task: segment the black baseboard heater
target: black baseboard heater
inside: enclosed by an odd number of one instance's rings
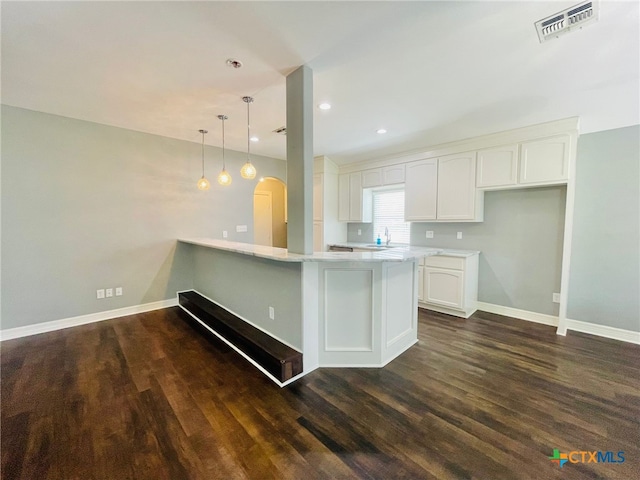
[[[302,373],[303,367],[301,353],[260,330],[196,292],[190,291],[177,293],[180,307],[189,313],[255,362],[276,379],[280,382],[285,382]]]

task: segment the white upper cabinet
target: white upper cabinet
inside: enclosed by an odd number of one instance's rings
[[[502,187],[516,185],[518,178],[518,144],[501,147],[479,150],[477,156],[477,179],[476,186],[479,188],[494,187]]]
[[[313,220],[322,222],[323,218],[323,174],[313,174]]]
[[[565,183],[568,178],[569,166],[570,144],[568,135],[561,135],[538,140],[521,143],[520,154],[520,165],[519,182],[522,184],[542,184]]]
[[[362,188],[366,188],[377,187],[382,185],[382,171],[379,167],[375,169],[367,170],[362,172]]]
[[[405,165],[403,164],[379,168],[362,171],[362,188],[371,188],[404,183],[405,179]]]
[[[405,164],[401,164],[382,168],[382,181],[383,185],[388,185],[404,183],[405,181]]]
[[[342,222],[346,222],[350,221],[350,195],[349,174],[341,174],[338,178],[338,220]]]
[[[360,171],[355,173],[345,174],[339,175],[339,204],[338,208],[339,214],[339,221],[346,222],[372,222],[371,197],[370,192],[364,190],[362,186],[362,175]]]
[[[405,195],[405,221],[422,221],[435,220],[437,212],[438,163],[438,159],[428,159],[413,162],[406,164]]]
[[[438,163],[437,202],[437,219],[451,221],[476,219],[476,190],[475,186],[476,176],[476,152],[466,152],[466,153],[450,155],[439,158]]]

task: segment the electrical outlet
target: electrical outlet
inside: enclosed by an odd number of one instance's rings
[[[269,307],[269,318],[272,320],[276,319],[275,318],[275,312],[274,307],[270,306]]]
[[[228,231],[224,230],[223,233],[223,238],[228,238]]]
[[[104,299],[105,297],[105,290],[103,289],[99,289],[96,291],[96,295],[97,299]]]
[[[457,232],[457,239],[459,239],[457,240],[462,239],[462,232]]]
[[[122,296],[123,294],[123,288],[121,287],[116,287],[115,290],[115,295],[118,296]]]
[[[553,293],[552,295],[552,299],[553,303],[560,303],[560,293]]]
[[[426,231],[426,238],[434,238],[434,232],[432,231]]]
[[[361,229],[358,229],[357,231],[357,235],[360,236],[361,236]]]
[[[240,233],[245,232],[247,232],[247,225],[236,225],[236,232]]]
[[[105,290],[106,296],[108,298],[114,297],[113,296],[113,288],[109,288]]]

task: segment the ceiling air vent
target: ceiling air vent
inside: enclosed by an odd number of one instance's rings
[[[276,130],[272,131],[277,134],[286,135],[286,127],[284,126],[279,128],[277,128]]]
[[[534,24],[536,28],[540,42],[544,42],[583,27],[598,20],[599,9],[597,0],[583,2],[577,5],[564,10],[539,21]]]

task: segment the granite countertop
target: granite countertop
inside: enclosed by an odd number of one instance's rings
[[[381,247],[371,246],[371,244],[352,242],[342,242],[340,243],[331,243],[329,246],[345,247],[350,248],[359,248],[374,251],[385,251],[396,250],[409,251],[417,253],[424,253],[424,256],[435,255],[458,257],[469,257],[480,253],[480,251],[472,250],[464,250],[444,248],[435,247],[415,246],[400,244],[395,244],[391,243],[389,248],[383,244]]]
[[[408,247],[377,249],[365,252],[316,252],[309,255],[290,253],[287,249],[208,238],[180,238],[179,242],[252,256],[278,261],[289,262],[350,262],[354,261],[365,262],[397,262],[414,261],[425,256],[440,254],[441,250],[437,250],[425,247],[412,248]]]

